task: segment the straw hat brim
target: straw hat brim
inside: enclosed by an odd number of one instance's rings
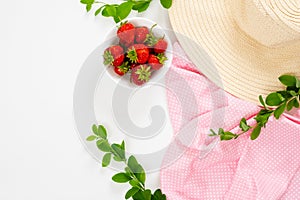
[[[295,41],[284,46],[275,48],[264,46],[249,36],[238,27],[225,0],[190,0],[186,1],[180,0],[175,0],[172,7],[169,12],[169,15],[173,30],[178,34],[178,39],[182,47],[191,60],[208,78],[226,91],[240,98],[257,103],[259,94],[265,96],[272,92],[284,89],[278,78],[280,75],[287,74],[295,75],[300,77],[300,41]],[[212,60],[217,70],[208,69],[209,66],[205,66],[200,54],[203,54],[203,49]],[[191,41],[199,45],[191,45]],[[191,40],[188,40],[180,35],[183,35]]]

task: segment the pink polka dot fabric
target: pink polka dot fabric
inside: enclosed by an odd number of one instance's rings
[[[275,200],[279,199],[290,200],[300,199],[300,116],[297,110],[292,113],[285,114],[278,120],[271,118],[266,128],[262,130],[261,136],[255,141],[249,140],[249,135],[245,134],[236,140],[220,142],[218,138],[209,137],[210,129],[223,128],[237,133],[240,119],[244,116],[250,125],[254,123],[254,117],[260,108],[253,104],[239,99],[225,92],[213,84],[186,59],[174,56],[172,67],[166,78],[169,113],[174,131],[174,141],[166,153],[161,172],[161,186],[163,191],[167,196],[168,200],[222,200]],[[182,56],[182,51],[176,43],[173,48]]]

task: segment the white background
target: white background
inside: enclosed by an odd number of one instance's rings
[[[100,16],[96,18],[91,14],[86,14],[84,6],[80,4],[78,0],[53,0],[49,1],[37,0],[26,1],[21,0],[1,1],[0,12],[0,70],[1,108],[0,171],[0,199],[7,200],[52,200],[56,199],[89,200],[109,199],[114,200],[122,199],[128,186],[116,184],[111,181],[111,175],[115,172],[103,169],[84,149],[76,132],[72,113],[73,91],[76,78],[82,64],[90,53],[102,42],[106,33],[115,23],[111,20]],[[159,4],[158,0],[154,0],[147,13],[138,16],[144,16],[158,22],[162,27],[169,28],[167,13]],[[148,186],[154,188],[159,187],[159,178],[157,173],[149,176]]]

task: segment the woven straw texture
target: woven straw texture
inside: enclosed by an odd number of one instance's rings
[[[224,88],[228,92],[240,98],[257,103],[260,93],[264,96],[273,91],[284,89],[277,77],[283,74],[290,74],[300,77],[300,6],[298,0],[288,0],[286,1],[274,0],[191,0],[187,1],[179,0],[175,0],[169,14],[172,26],[182,47],[195,65],[211,80],[219,86]],[[207,65],[203,65],[203,50],[214,64],[215,68],[211,68]]]

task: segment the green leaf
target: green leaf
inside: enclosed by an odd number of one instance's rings
[[[119,157],[115,156],[114,155],[113,159],[118,162],[121,162],[125,160]]]
[[[296,99],[293,99],[289,101],[287,105],[287,111],[293,110],[292,109],[294,106],[294,101],[296,101]]]
[[[123,140],[120,146],[122,150],[126,151],[125,150],[125,144],[124,140]]]
[[[88,141],[94,141],[97,137],[95,135],[91,135],[85,139]]]
[[[287,75],[283,75],[279,77],[280,82],[286,86],[296,86],[296,78],[295,76]]]
[[[281,94],[279,94],[275,92],[276,93],[272,93],[267,96],[266,100],[266,104],[270,106],[277,106],[281,104],[284,100],[284,99]]]
[[[133,187],[129,190],[128,190],[125,196],[125,199],[128,199],[136,194],[139,190],[139,188]]]
[[[116,15],[117,10],[115,6],[109,5],[105,5],[105,6],[102,12],[102,15],[106,17],[111,17],[109,16],[115,17]]]
[[[139,182],[137,180],[133,179],[129,181],[129,184],[133,187],[139,187]]]
[[[253,140],[257,139],[261,132],[261,128],[263,128],[259,125],[257,125],[253,130],[251,134],[251,140]]]
[[[92,126],[92,130],[95,135],[99,136],[98,131],[98,129],[96,125],[95,124]]]
[[[251,128],[248,124],[247,126],[247,122],[245,118],[244,118],[240,121],[240,125],[239,125],[243,132],[246,132]]]
[[[257,122],[258,123],[262,126],[266,126],[264,125],[268,122],[269,118],[273,112],[272,110],[266,110],[264,109],[260,111],[255,118],[255,119]]]
[[[218,135],[224,135],[224,129],[220,128],[218,131]]]
[[[296,98],[294,102],[294,106],[295,108],[299,108],[299,98]]]
[[[210,129],[211,134],[208,135],[210,136],[217,136],[218,134],[212,129]]]
[[[111,148],[107,140],[98,140],[96,144],[99,150],[103,151],[104,152],[111,152]]]
[[[274,112],[274,117],[277,119],[279,119],[281,115],[282,115],[285,110],[286,106],[286,101],[285,103],[278,107]]]
[[[119,173],[117,174],[112,177],[112,179],[113,181],[119,183],[125,183],[131,180],[133,178],[129,177],[126,173]]]
[[[140,1],[136,1],[133,7],[131,8],[134,10],[138,11],[139,13],[144,11],[147,10],[151,2],[152,1],[144,1],[146,2]]]
[[[111,16],[115,16],[116,14],[116,7],[111,5],[106,5],[105,10],[106,8],[107,13]]]
[[[298,95],[296,91],[292,90],[288,92],[293,96],[297,96]]]
[[[142,191],[141,190],[134,195],[133,198],[135,200],[151,200],[151,192],[148,188],[148,190]]]
[[[261,94],[259,97],[259,100],[262,106],[266,109],[266,106],[263,98]]]
[[[131,174],[131,171],[129,167],[125,167],[125,172],[129,174]]]
[[[120,148],[122,147],[118,144],[112,144],[111,147],[115,152],[117,155],[114,155],[117,157],[123,160],[125,160],[125,151]]]
[[[111,160],[112,153],[111,155],[111,153],[107,153],[103,156],[102,163],[102,167],[106,167],[110,164]]]
[[[277,93],[281,95],[283,100],[288,99],[293,96],[290,94],[290,91],[292,91],[290,88],[289,90],[283,91],[277,91]]]
[[[151,200],[166,200],[166,196],[164,193],[163,195],[160,189],[157,189],[152,196]]]
[[[92,4],[87,4],[86,7],[86,11],[89,12],[91,10],[92,6]]]
[[[140,172],[139,173],[135,173],[135,175],[140,182],[144,185],[145,184],[146,176],[146,175],[141,165],[140,166],[141,169],[139,170]]]
[[[300,81],[297,77],[296,79],[296,87],[299,88],[300,88]]]
[[[128,160],[128,166],[132,172],[136,173],[140,171],[138,171],[139,169],[139,164],[134,156],[130,156]]]
[[[106,5],[102,6],[95,11],[95,16],[99,15],[102,10],[105,6]]]
[[[233,133],[229,132],[224,132],[224,134],[220,135],[221,142],[222,141],[226,141],[234,139],[238,136],[237,135]]]
[[[104,139],[107,139],[107,133],[105,127],[103,125],[99,125],[98,127],[98,131],[97,131],[100,137]]]
[[[83,4],[93,4],[94,2],[94,0],[81,0],[80,2]]]
[[[160,0],[161,5],[165,8],[168,9],[172,6],[172,0]]]
[[[119,5],[116,9],[116,14],[114,18],[115,22],[117,23],[126,18],[130,13],[133,6],[133,2],[127,1],[129,2],[125,2]]]

